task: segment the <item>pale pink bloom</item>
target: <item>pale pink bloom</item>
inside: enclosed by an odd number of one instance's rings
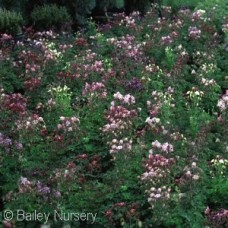
[[[66,124],[67,127],[71,125],[70,121],[67,120],[65,124]]]
[[[72,126],[71,128],[70,126],[68,129],[69,132],[72,132],[73,130]]]

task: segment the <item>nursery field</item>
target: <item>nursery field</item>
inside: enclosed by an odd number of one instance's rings
[[[190,10],[184,7],[174,13],[169,6],[163,6],[158,10],[157,5],[152,5],[151,9],[142,17],[139,12],[134,12],[127,16],[123,13],[117,13],[106,23],[98,25],[93,20],[89,21],[88,28],[73,34],[65,32],[59,33],[53,30],[37,31],[30,27],[26,28],[23,41],[17,41],[11,34],[0,33],[0,220],[5,228],[35,228],[45,224],[49,227],[77,227],[170,228],[224,228],[228,226],[228,16],[218,14],[218,5],[211,8]]]

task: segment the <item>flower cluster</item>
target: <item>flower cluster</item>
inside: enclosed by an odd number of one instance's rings
[[[193,182],[191,181],[198,181],[200,179],[201,175],[201,169],[198,167],[197,166],[196,162],[191,162],[193,163],[189,166],[184,167],[183,172],[183,173],[179,179],[178,177],[175,181],[175,183],[179,185],[180,186],[186,186],[186,184],[191,183]]]
[[[1,146],[7,151],[9,151],[9,149],[12,145],[13,144],[11,139],[7,137],[5,137],[1,132],[0,134],[0,146]]]
[[[96,61],[97,55],[97,54],[90,49],[87,49],[85,53],[86,54],[82,56],[82,59],[86,62],[90,62],[90,63],[94,61]],[[75,57],[80,57],[76,55]]]
[[[159,68],[160,67],[154,64],[150,64],[145,66],[145,71],[151,73],[156,73],[162,70]]]
[[[221,112],[224,112],[228,107],[228,90],[226,90],[226,94],[223,95],[221,99],[219,99],[217,105]]]
[[[108,142],[108,146],[109,145],[111,149],[110,148],[110,153],[113,154],[121,152],[124,152],[131,151],[132,147],[132,142],[133,142],[130,138],[130,140],[127,138],[123,138],[125,139],[119,139],[121,140],[114,139],[110,142]]]
[[[225,34],[226,33],[228,32],[228,23],[224,24],[222,26],[222,30]]]
[[[189,27],[188,32],[190,34],[188,34],[190,38],[195,39],[197,39],[201,37],[201,33],[202,33],[200,29],[196,27]]]
[[[136,78],[135,78],[131,79],[131,80],[127,82],[126,88],[130,90],[137,91],[141,91],[143,89],[143,85],[140,79]]]
[[[48,110],[50,110],[54,107],[56,106],[56,101],[52,98],[51,98],[46,102],[45,106],[46,106]],[[37,109],[39,109],[43,107],[43,105],[44,104],[40,103],[37,105]]]
[[[69,87],[65,85],[63,87],[59,86],[55,87],[51,87],[48,91],[52,96],[53,100],[49,100],[49,104],[50,102],[53,106],[53,102],[58,105],[63,107],[64,106],[69,106],[71,98],[72,92],[71,92]]]
[[[61,44],[60,43],[59,48],[63,53],[72,48],[73,48],[73,45],[71,44],[67,45],[65,44]]]
[[[170,35],[166,35],[168,36],[162,36],[161,39],[161,44],[166,45],[168,45],[172,43],[173,41],[173,40]]]
[[[64,132],[70,132],[74,131],[78,129],[78,123],[81,121],[76,117],[67,117],[61,116],[60,119],[60,124],[58,124],[58,130],[60,130]]]
[[[2,93],[0,99],[1,106],[13,112],[13,113],[17,113],[21,115],[25,115],[26,113],[26,111],[27,99],[23,97],[20,93],[6,94]]]
[[[43,40],[50,38],[48,39],[54,39],[60,35],[56,34],[53,30],[47,30],[49,31],[36,32],[35,34],[36,38],[40,38],[38,39]]]
[[[39,181],[37,183],[37,192],[43,195],[47,195],[50,194],[50,188],[44,185]]]
[[[19,184],[19,193],[22,193],[31,192],[33,187],[33,183],[26,178],[24,177],[20,177]]]
[[[39,72],[41,67],[38,65],[34,63],[30,64],[28,62],[25,66],[25,72],[28,76],[30,74],[34,74],[35,72]]]
[[[134,12],[129,16],[126,16],[121,20],[119,25],[121,26],[125,26],[131,28],[135,28],[136,26],[136,21],[140,19],[140,12],[136,11]]]
[[[58,51],[54,42],[46,42],[44,48],[44,54],[45,62],[56,60],[60,59],[62,56],[62,52]]]
[[[128,94],[124,96],[119,92],[118,92],[113,95],[116,100],[119,100],[125,104],[131,105],[129,104],[135,104],[135,100],[134,96],[133,96],[129,94]]]
[[[135,37],[133,36],[128,35],[121,37],[121,39],[120,40],[113,38],[106,40],[109,42],[112,44],[113,44],[119,49],[123,51],[125,56],[126,56],[133,59],[133,60],[137,60],[141,59],[142,53],[143,55],[141,48],[142,45],[140,44],[136,44],[134,43]]]
[[[196,89],[197,88],[192,88],[192,90],[187,92],[186,94],[189,95],[190,98],[196,97],[200,96],[198,97],[202,97],[204,93],[203,92]]]
[[[87,49],[85,52],[81,53],[80,52],[76,55],[75,55],[74,59],[77,59],[77,61],[72,61],[68,62],[66,67],[65,68],[65,72],[60,72],[61,74],[57,75],[63,77],[61,76],[69,77],[74,79],[78,78],[82,78],[86,79],[87,78],[91,75],[97,74],[101,75],[105,74],[105,72],[104,61],[99,59],[98,58],[97,54],[92,51],[91,49]]]
[[[187,140],[185,136],[184,138],[184,135],[179,132],[174,132],[170,134],[170,138],[175,141],[182,140],[186,141]]]
[[[110,146],[110,153],[113,154],[117,153],[121,151],[130,151],[132,147],[132,140],[125,137],[125,134],[129,134],[129,130],[130,130],[133,123],[133,121],[137,115],[137,111],[134,109],[129,110],[123,106],[115,104],[115,100],[111,102],[111,106],[109,109],[106,114],[106,119],[108,123],[101,129],[103,133],[107,133],[110,138],[107,144]],[[129,94],[125,96],[118,92],[114,94],[114,98],[118,101],[122,102],[124,106],[125,105],[131,105],[135,103],[135,98]]]
[[[145,122],[151,126],[151,127],[155,128],[157,124],[158,125],[160,122],[160,118],[152,117],[154,118],[148,117]]]
[[[24,177],[20,177],[20,179],[18,185],[19,190],[19,194],[32,193],[40,196],[43,197],[44,200],[48,200],[50,197],[54,196],[55,198],[59,198],[61,197],[61,193],[57,190],[52,189],[46,185],[42,183],[38,180],[39,181],[31,181],[27,179],[29,178]]]
[[[188,96],[189,100],[193,102],[194,105],[199,106],[200,100],[201,102],[203,95],[204,97],[204,92],[199,90],[197,89],[199,88],[193,87],[191,91],[187,91],[186,95]]]
[[[174,90],[173,88],[169,87],[166,92],[152,91],[152,96],[153,100],[151,101],[147,101],[147,107],[150,114],[150,116],[154,117],[158,115],[163,105],[166,105],[172,108],[175,107],[174,98],[173,96]],[[157,119],[154,120],[158,121]]]
[[[117,135],[121,134],[123,131],[128,129],[132,124],[132,120],[136,117],[137,113],[137,111],[133,109],[134,110],[129,110],[121,106],[118,106],[112,105],[108,111],[106,115],[106,118],[108,122],[102,129],[103,132],[107,132]]]
[[[213,79],[209,79],[211,80],[204,78],[202,78],[201,81],[202,84],[206,86],[212,86],[216,85],[216,81]]]
[[[97,97],[106,98],[107,94],[107,91],[105,85],[101,82],[94,82],[90,84],[88,83],[86,83],[84,88],[82,92],[83,97],[84,96]]]
[[[198,71],[200,76],[203,77],[209,73],[213,73],[216,69],[216,65],[213,63],[214,57],[215,59],[214,53],[208,53],[204,51],[200,51],[196,50],[198,51],[193,52],[193,58],[195,63],[200,66]],[[192,74],[196,73],[195,68],[192,73]]]
[[[16,121],[16,125],[18,130],[33,130],[42,129],[46,129],[46,126],[44,121],[43,118],[36,114],[31,114],[33,115],[23,118],[25,119],[18,120]]]
[[[25,65],[25,76],[24,86],[27,90],[31,91],[39,87],[40,86],[43,75],[43,71],[42,73],[41,69],[40,65],[39,65],[35,63],[28,63],[26,64]]]
[[[5,33],[3,34],[1,34],[0,42],[1,40],[1,42],[4,41],[12,40],[14,38],[10,35]]]
[[[192,21],[197,21],[195,20],[203,19],[203,15],[207,12],[204,10],[198,9],[200,10],[195,10],[197,11],[193,12],[192,17]]]
[[[85,66],[85,70],[92,72],[103,73],[104,71],[103,63],[102,61],[98,61],[96,60],[93,64],[89,65],[85,65],[84,68]]]
[[[226,170],[228,170],[228,160],[218,155],[217,154],[216,158],[211,160],[210,163],[211,161],[212,170],[209,172],[214,176],[216,176],[216,174],[223,175],[225,174]]]
[[[173,150],[173,145],[168,143],[169,142],[167,142],[163,144],[156,140],[157,141],[152,142],[152,146],[154,149],[158,149],[162,152],[168,153],[173,152],[174,148]]]
[[[123,25],[127,26],[125,27],[131,27],[129,28],[133,27],[134,28],[136,26],[135,21],[135,19],[131,17],[125,16],[127,17],[123,18],[125,19],[120,22],[120,26]]]
[[[152,208],[154,208],[154,205],[159,202],[162,202],[163,205],[161,206],[165,206],[165,201],[166,201],[171,198],[170,197],[171,188],[166,188],[168,187],[164,186],[160,188],[158,188],[152,187],[151,189],[146,191],[147,192],[149,196],[148,201],[151,205]]]
[[[29,79],[25,81],[24,82],[24,87],[29,91],[33,91],[35,89],[40,87],[41,83],[41,78],[32,78],[30,79]]]
[[[152,208],[154,208],[158,202],[163,204],[160,205],[165,207],[166,203],[165,203],[170,197],[171,189],[164,186],[162,185],[169,183],[169,180],[171,173],[172,168],[176,161],[175,160],[171,155],[170,152],[174,152],[173,145],[167,142],[162,144],[157,140],[156,140],[152,142],[152,148],[149,152],[149,155],[144,165],[145,169],[145,171],[140,177],[141,180],[147,188],[146,193],[148,193],[148,201],[150,204]],[[165,153],[166,157],[161,154],[157,153],[158,154],[154,154],[155,149],[159,151],[157,152]]]
[[[217,211],[215,211],[211,210],[208,206],[205,210],[204,214],[205,214],[208,220],[213,226],[214,227],[227,227],[228,223],[228,210],[227,210],[223,208]]]
[[[6,152],[9,152],[11,147],[13,147],[13,146],[18,150],[22,150],[23,148],[23,147],[22,143],[18,142],[19,141],[14,141],[8,137],[4,135],[0,132],[0,146],[3,147]]]
[[[212,63],[203,63],[200,67],[200,71],[203,72],[199,75],[203,77],[204,74],[215,73],[215,72],[217,68],[216,64]],[[201,52],[195,54],[200,56],[202,55],[206,55],[206,53],[199,53]],[[211,56],[205,56],[204,57],[208,58]]]
[[[175,163],[175,159],[173,158],[167,158],[159,154],[156,154],[154,155],[150,153],[147,160],[145,164],[146,172],[141,175],[141,180],[145,182],[145,184],[151,183],[153,184],[157,184],[163,181],[165,177],[167,177],[169,174],[169,167],[173,165]]]

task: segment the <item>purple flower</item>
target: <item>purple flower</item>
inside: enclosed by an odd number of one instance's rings
[[[39,181],[37,183],[37,192],[43,195],[51,194],[49,193],[51,192],[49,187],[45,186]]]
[[[61,196],[61,192],[60,191],[56,191],[55,190],[54,195],[56,198],[60,198]]]
[[[22,150],[23,148],[23,147],[22,143],[18,142],[17,143],[16,141],[15,146],[17,150]]]
[[[50,194],[50,188],[46,186],[38,190],[38,192],[44,195]]]
[[[6,137],[1,133],[0,134],[0,146],[4,147],[5,149],[9,149],[9,148],[12,144],[12,140],[11,139]]]
[[[134,90],[139,91],[143,89],[143,86],[140,79],[136,78],[134,78],[127,83],[127,88],[131,90]]]
[[[160,40],[161,44],[163,44],[168,45],[172,43],[173,42],[172,38],[168,35],[169,36],[165,36],[161,37],[161,42]]]

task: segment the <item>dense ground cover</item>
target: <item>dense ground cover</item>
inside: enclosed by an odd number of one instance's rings
[[[2,34],[0,40],[1,49],[0,56],[0,185],[3,206],[0,210],[11,209],[15,214],[18,209],[31,213],[35,211],[52,213],[48,222],[53,223],[53,212],[84,212],[97,213],[95,224],[88,226],[93,221],[67,221],[74,227],[224,227],[228,226],[228,203],[227,199],[228,185],[227,177],[228,165],[228,94],[227,43],[228,24],[227,17],[217,21],[215,6],[207,11],[182,9],[173,15],[169,7],[161,8],[162,18],[158,16],[158,9],[154,6],[142,19],[137,11],[128,16],[119,13],[107,24],[97,27],[90,21],[88,31],[80,31],[74,36],[67,34],[58,35],[54,31],[37,32],[28,27],[26,31],[26,41],[15,44],[10,35]],[[39,222],[19,222],[14,219],[8,223],[2,215],[3,224],[7,227],[26,227],[35,227]],[[62,226],[63,222],[56,221],[54,227]]]

